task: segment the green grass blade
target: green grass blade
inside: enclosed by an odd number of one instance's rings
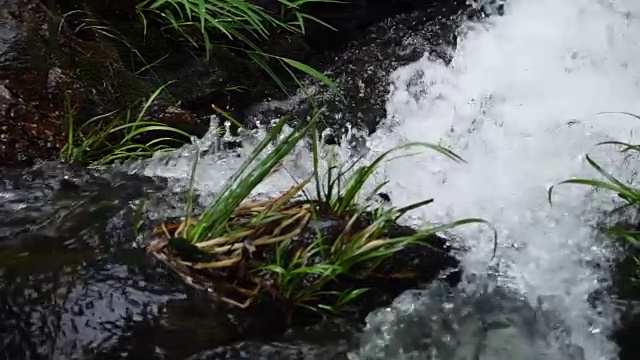
[[[188,232],[189,238],[192,242],[202,242],[205,238],[218,235],[233,212],[246,198],[254,188],[268,176],[275,165],[287,155],[316,123],[318,117],[316,115],[308,124],[301,129],[292,132],[284,139],[245,176],[244,171],[280,133],[284,123],[284,119],[280,120],[265,139],[257,146],[248,159],[227,182],[213,204],[205,210],[197,224]]]
[[[349,178],[344,195],[339,205],[336,209],[337,214],[342,214],[354,203],[357,195],[367,180],[384,159],[393,153],[402,150],[415,147],[424,147],[435,151],[455,161],[464,162],[462,158],[453,152],[441,146],[424,142],[411,142],[402,146],[390,149],[380,155],[368,166],[360,168]]]
[[[328,77],[322,73],[309,66],[295,60],[287,58],[281,57],[277,57],[282,61],[291,66],[301,71],[314,78],[319,80],[325,85],[333,90],[337,90],[336,84]]]

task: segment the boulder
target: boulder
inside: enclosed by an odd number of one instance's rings
[[[357,129],[364,133],[372,133],[381,121],[386,120],[386,103],[391,83],[390,75],[398,68],[416,61],[425,56],[448,63],[452,58],[451,50],[457,42],[456,30],[466,14],[466,7],[453,3],[446,6],[435,6],[395,16],[370,27],[367,34],[361,38],[348,44],[342,51],[335,53],[330,66],[325,73],[335,81],[338,91],[333,91],[319,85],[315,79],[311,79],[305,84],[312,96],[315,106],[325,106],[324,119],[318,124],[332,129],[338,138],[345,134],[348,127]],[[243,110],[242,117],[249,119],[248,123],[266,123],[270,120],[285,115],[291,115],[295,118],[302,119],[310,117],[316,109],[310,105],[307,95],[301,93],[285,101],[274,100],[256,104]]]
[[[151,115],[155,119],[199,136],[207,130],[207,121],[200,121],[192,114],[205,115],[211,113],[211,104],[227,110],[243,109],[267,97],[283,97],[282,93],[265,73],[241,53],[221,49],[207,60],[200,49],[188,49],[152,22],[145,36],[133,1],[73,1],[41,2],[37,0],[0,0],[0,157],[0,165],[28,164],[39,159],[55,159],[67,141],[67,117],[72,114],[76,127],[92,117],[129,105],[150,94],[154,88],[169,81],[177,80],[161,98]],[[334,51],[352,39],[360,37],[368,26],[402,12],[433,5],[434,1],[419,4],[408,0],[381,1],[377,0],[354,0],[339,4],[311,4],[303,10],[335,27],[338,32],[310,21],[305,34],[277,34],[262,44],[265,50],[311,64],[319,68],[326,67],[330,51]],[[273,0],[258,1],[269,9],[278,4]],[[234,86],[244,87],[244,91],[229,91]],[[156,62],[153,67],[140,71],[144,66]],[[97,29],[86,24],[105,26]]]
[[[94,38],[81,38],[56,15],[50,11],[38,0],[0,0],[0,165],[14,165],[27,164],[39,159],[55,159],[67,140],[67,125],[70,114],[77,126],[94,116],[118,109],[149,96],[154,89],[149,84],[142,81],[126,68],[107,35],[96,32]],[[202,124],[190,113],[176,107],[169,96],[160,97],[150,116],[196,135],[202,135],[207,129],[206,124]]]

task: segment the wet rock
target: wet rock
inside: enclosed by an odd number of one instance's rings
[[[455,47],[457,28],[467,9],[464,4],[454,2],[444,6],[440,4],[385,20],[369,28],[366,36],[349,44],[344,51],[339,53],[330,61],[332,65],[325,73],[335,81],[338,88],[337,94],[320,86],[314,81],[310,81],[306,84],[316,107],[326,107],[323,124],[335,131],[339,135],[345,133],[345,127],[351,127],[369,133],[373,132],[379,123],[386,118],[385,104],[389,89],[391,72],[424,56],[447,62],[451,60],[451,49]],[[262,103],[249,108],[243,114],[254,122],[268,123],[270,119],[289,114],[298,119],[309,118],[315,109],[310,106],[304,93],[300,92],[297,96],[285,101],[274,101]]]
[[[612,336],[619,348],[619,360],[630,360],[640,358],[640,347],[637,341],[640,330],[640,290],[634,297],[625,299],[619,299],[616,301],[618,310],[617,312],[618,316],[617,327]]]
[[[377,307],[387,304],[405,290],[427,284],[439,278],[446,278],[452,285],[458,283],[462,272],[459,261],[451,253],[447,239],[434,235],[421,236],[418,244],[411,244],[378,262],[360,261],[350,267],[348,273],[340,273],[330,278],[318,273],[306,273],[282,285],[279,272],[261,269],[265,265],[288,263],[295,255],[307,266],[334,264],[336,253],[312,252],[301,256],[307,249],[315,249],[319,238],[326,247],[335,246],[335,241],[343,241],[336,247],[347,246],[349,239],[355,238],[373,224],[374,218],[371,213],[364,213],[345,230],[345,218],[338,217],[328,214],[316,202],[294,201],[283,206],[288,210],[304,215],[312,206],[316,216],[312,219],[296,216],[289,225],[281,230],[281,235],[290,233],[299,228],[301,233],[291,236],[291,243],[281,252],[277,250],[281,243],[257,244],[269,236],[281,222],[259,225],[251,230],[249,235],[204,251],[190,243],[175,232],[183,220],[163,222],[167,236],[158,228],[148,237],[151,241],[148,247],[150,253],[167,265],[190,286],[220,304],[230,304],[230,309],[244,316],[259,317],[268,312],[275,316],[270,325],[277,329],[297,328],[316,324],[325,316],[338,314],[342,317],[357,321]],[[417,231],[410,227],[388,222],[375,239],[394,239],[416,235]],[[369,290],[338,309],[335,313],[322,310],[322,304],[332,304],[340,299],[334,294],[364,288]],[[244,221],[255,215],[240,211],[230,217],[235,220]],[[220,266],[202,268],[188,264],[216,263]],[[305,294],[305,291],[314,295],[297,297],[296,293]],[[228,264],[228,259],[235,259],[233,264]],[[233,246],[235,250],[221,249]],[[238,246],[246,246],[242,252]],[[296,263],[295,269],[303,265]],[[351,253],[346,249],[344,256]],[[315,284],[323,284],[317,289]]]
[[[47,9],[38,0],[2,0],[1,20],[3,47],[0,57],[0,114],[2,118],[0,138],[0,164],[30,163],[35,159],[53,159],[67,140],[65,115],[71,111],[79,123],[99,114],[130,104],[149,94],[154,87],[176,79],[160,101],[159,110],[149,115],[200,137],[207,129],[207,121],[198,121],[191,113],[203,116],[212,113],[211,104],[244,118],[243,110],[267,97],[282,99],[284,95],[270,77],[243,53],[219,47],[208,60],[201,49],[190,49],[163,32],[161,24],[149,19],[146,34],[135,10],[136,3],[131,1],[105,2],[91,0],[47,2]],[[299,60],[324,70],[331,63],[335,75],[349,94],[359,94],[362,89],[374,89],[375,94],[350,96],[346,103],[328,97],[325,102],[335,105],[333,111],[338,123],[358,121],[371,128],[385,112],[381,101],[386,91],[385,71],[417,58],[426,47],[396,51],[397,47],[418,42],[426,33],[411,34],[415,27],[439,15],[447,15],[464,6],[462,1],[444,6],[436,1],[420,2],[405,0],[384,1],[376,0],[356,0],[341,4],[309,4],[308,12],[338,28],[339,33],[309,22],[305,35],[278,33],[260,44],[266,51]],[[361,38],[371,24],[397,14],[418,8],[426,15],[401,18],[373,28],[373,35],[349,47],[348,56],[334,54],[348,41]],[[274,63],[274,70],[285,79],[289,78],[287,73]],[[342,111],[344,103],[361,110]],[[381,73],[374,63],[382,59]],[[364,74],[362,78],[351,78],[352,73]],[[267,9],[275,2],[263,1]],[[393,52],[405,54],[394,59]],[[286,85],[295,86],[289,79]]]
[[[89,40],[101,38],[100,34],[86,24],[101,25],[101,30],[112,36],[111,46],[113,50],[113,55],[118,56],[128,71],[133,72],[148,83],[157,86],[174,81],[169,91],[174,99],[181,103],[181,107],[199,115],[210,114],[212,103],[224,109],[232,108],[231,104],[242,103],[248,96],[254,101],[261,99],[267,89],[274,89],[276,86],[270,78],[242,52],[218,46],[208,59],[203,48],[190,46],[180,35],[167,28],[165,22],[161,21],[151,12],[139,12],[137,7],[140,2],[128,0],[109,2],[94,0],[61,0],[49,4],[51,10],[64,16],[66,27],[77,37]],[[221,34],[219,38],[212,37],[211,41],[225,45],[242,46],[240,42],[230,43],[226,35]],[[145,16],[145,22],[141,21],[141,16]],[[238,91],[236,87],[241,87],[242,91]]]
[[[47,163],[24,171],[3,169],[0,175],[0,259],[0,346],[0,359],[107,359],[122,358],[151,359],[182,359],[205,349],[242,340],[246,337],[270,333],[264,328],[234,317],[224,309],[213,307],[211,303],[185,290],[179,281],[136,245],[135,239],[137,226],[135,210],[131,204],[165,188],[158,183],[143,177],[87,171],[75,166]]]
[[[213,301],[209,294],[192,289],[142,248],[148,228],[140,228],[137,217],[138,204],[144,204],[145,213],[164,221],[167,210],[156,208],[156,203],[175,203],[178,215],[184,211],[184,199],[176,200],[173,187],[153,179],[51,162],[24,169],[0,169],[0,259],[0,324],[0,359],[183,359],[193,356],[210,359],[251,357],[263,351],[278,359],[326,359],[335,354],[343,354],[352,343],[348,341],[359,328],[356,320],[322,322],[309,328],[287,331],[278,312],[266,309],[250,313]]]
[[[360,324],[330,321],[326,321],[319,325],[303,329],[298,329],[291,331],[272,341],[244,341],[204,351],[189,357],[188,360],[251,360],[255,359],[302,360],[316,360],[345,359],[346,353],[354,348],[357,344],[357,335],[362,329]]]
[[[371,313],[367,320],[367,327],[363,333],[357,355],[367,359],[441,359],[464,360],[473,359],[490,360],[499,359],[522,360],[584,360],[584,354],[581,348],[571,343],[571,336],[565,329],[558,315],[544,308],[542,300],[539,306],[533,306],[519,294],[490,280],[480,278],[464,288],[452,288],[443,283],[434,283],[426,289],[409,291],[397,298],[391,306]]]
[[[30,163],[37,159],[55,159],[66,142],[67,116],[72,115],[77,127],[94,116],[124,107],[150,95],[153,88],[125,68],[108,36],[98,33],[94,39],[87,40],[74,36],[72,29],[61,23],[61,18],[50,12],[39,0],[0,0],[0,130],[0,165]],[[171,124],[197,135],[202,135],[207,129],[206,124],[201,124],[191,115],[183,110],[176,110],[171,99],[165,98],[154,115],[160,120],[171,119]]]
[[[171,80],[178,80],[172,87],[172,95],[182,103],[184,108],[199,115],[207,115],[212,112],[211,104],[234,113],[266,98],[282,98],[287,97],[268,75],[242,52],[219,47],[207,59],[202,48],[187,48],[164,30],[163,25],[149,16],[146,30],[142,25],[131,1],[121,1],[107,5],[102,1],[91,0],[75,1],[64,0],[55,3],[54,8],[61,14],[81,9],[83,13],[74,13],[66,19],[72,28],[77,28],[88,17],[103,20],[108,27],[127,40],[127,46],[115,43],[124,62],[131,65],[130,70],[136,71],[152,63],[153,67],[140,74],[150,82],[157,85]],[[294,59],[322,69],[334,62],[332,52],[342,48],[346,44],[365,35],[369,26],[402,13],[417,9],[442,7],[442,1],[388,0],[352,0],[339,3],[305,3],[301,10],[336,28],[331,29],[311,20],[306,21],[304,34],[274,31],[269,39],[254,40],[265,52]],[[267,61],[275,72],[291,89],[296,86],[285,70],[275,61]],[[280,13],[281,3],[275,0],[254,0],[255,3],[275,13]],[[76,36],[91,38],[98,36],[85,29],[81,32],[75,32]],[[215,41],[223,43],[229,42],[224,35]],[[230,45],[243,47],[241,43],[235,42]]]
[[[619,251],[619,259],[612,267],[613,281],[608,290],[608,294],[603,294],[603,296],[611,296],[616,309],[616,329],[611,335],[613,339],[619,347],[619,355],[621,360],[628,360],[640,358],[640,347],[637,342],[638,336],[638,331],[640,331],[640,265],[638,262],[640,258],[640,247],[626,242],[626,240],[620,240],[621,245]],[[633,213],[630,217],[634,220],[629,224],[628,217],[624,223],[618,223],[617,226],[637,231],[640,227],[632,224],[640,224],[640,215]]]
[[[129,201],[140,197],[149,192],[159,191],[162,187],[162,182],[141,176],[118,173],[109,174],[102,170],[89,170],[73,165],[66,165],[54,162],[44,162],[29,168],[0,168],[0,211],[3,215],[0,219],[0,245],[19,244],[23,241],[23,236],[27,238],[47,238],[72,237],[84,231],[87,223],[98,219],[108,221],[111,211],[126,207]]]
[[[449,2],[445,2],[438,0],[351,0],[337,3],[309,3],[302,9],[307,13],[321,20],[337,30],[335,31],[313,21],[308,21],[304,38],[311,48],[318,50],[337,50],[351,41],[361,38],[367,34],[370,26],[400,14],[420,9],[452,6]],[[457,1],[463,6],[465,1]],[[262,1],[273,3],[273,0]]]

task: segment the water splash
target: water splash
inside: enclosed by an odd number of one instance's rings
[[[388,119],[367,142],[373,155],[409,141],[429,141],[448,146],[468,161],[460,165],[433,154],[396,160],[384,166],[375,177],[390,181],[387,190],[397,206],[433,196],[436,200],[433,206],[412,213],[411,221],[418,223],[481,216],[496,225],[500,237],[498,285],[524,298],[529,305],[553,312],[568,333],[544,345],[560,349],[580,347],[584,359],[615,359],[615,345],[606,338],[613,321],[606,303],[595,308],[588,303],[589,294],[602,287],[609,275],[592,264],[606,262],[611,255],[596,239],[595,222],[613,203],[613,196],[577,186],[559,187],[551,207],[547,200],[547,187],[573,176],[596,176],[583,159],[587,151],[622,178],[631,179],[639,162],[626,163],[614,149],[592,147],[602,140],[638,141],[630,130],[640,128],[639,120],[618,115],[597,114],[604,111],[640,112],[640,63],[633,61],[640,56],[640,4],[634,0],[512,0],[504,6],[504,16],[464,25],[453,62],[449,66],[426,58],[397,70],[392,76],[393,83],[387,105]],[[390,317],[379,312],[371,315],[368,327],[380,330],[380,337],[366,337],[358,358],[376,358],[371,342],[393,343],[401,337],[425,335],[419,332],[407,334],[401,330],[410,317],[427,321],[429,292],[419,292],[399,298],[395,305],[412,309]],[[215,191],[243,160],[227,153],[205,156],[198,169],[195,185],[205,193]],[[462,258],[469,273],[485,273],[492,248],[484,228],[468,227],[456,231],[473,249]],[[195,146],[210,146],[198,144],[180,151],[180,156],[143,163],[138,170],[148,175],[173,177],[186,184]],[[285,162],[289,171],[300,176],[310,171],[311,159],[302,147]],[[255,192],[282,191],[294,182],[288,173],[279,171]],[[401,352],[417,351],[426,358],[447,359],[445,355],[400,348],[386,358],[401,358]],[[530,359],[512,353],[503,359]],[[349,156],[349,149],[343,148],[342,156]],[[562,349],[559,357],[570,358]]]
[[[448,66],[424,59],[396,71],[388,105],[388,125],[369,139],[371,146],[383,150],[410,141],[434,141],[451,148],[467,160],[468,164],[453,164],[436,157],[401,159],[387,165],[382,175],[390,180],[390,195],[396,202],[405,203],[417,198],[436,197],[435,205],[413,214],[418,218],[442,220],[479,215],[497,225],[503,247],[500,252],[504,283],[523,294],[535,305],[540,298],[554,298],[553,305],[572,332],[570,341],[584,349],[586,359],[615,359],[614,347],[606,338],[610,319],[590,307],[587,300],[590,293],[598,289],[605,274],[594,269],[592,262],[606,261],[608,254],[596,241],[592,224],[612,203],[611,194],[596,194],[585,188],[566,186],[558,189],[551,208],[547,201],[546,192],[549,186],[572,176],[594,176],[595,172],[586,165],[583,154],[590,151],[602,165],[628,180],[633,174],[633,163],[621,164],[622,156],[609,149],[592,149],[597,142],[614,139],[633,140],[632,129],[640,129],[638,119],[616,115],[595,115],[603,111],[638,111],[640,64],[632,60],[640,55],[638,39],[640,7],[633,1],[612,2],[589,0],[541,1],[513,0],[505,6],[505,17],[496,17],[484,24],[467,24],[452,63]],[[479,239],[464,260],[467,268],[482,271],[488,258],[489,248],[475,228],[461,231],[466,239]],[[374,320],[372,326],[385,327],[385,321]]]

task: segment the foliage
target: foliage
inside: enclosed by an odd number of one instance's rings
[[[208,57],[216,46],[225,46],[243,51],[261,67],[285,90],[284,84],[268,64],[268,58],[277,62],[300,84],[294,72],[296,70],[311,76],[326,85],[335,88],[335,84],[324,74],[296,60],[264,53],[255,42],[267,38],[275,31],[304,32],[307,19],[326,25],[322,21],[304,13],[301,9],[303,5],[318,2],[340,2],[335,0],[279,0],[280,8],[279,13],[272,13],[248,0],[219,0],[214,2],[202,0],[145,0],[138,3],[137,9],[146,31],[148,21],[145,14],[150,13],[161,18],[194,46],[204,44]],[[164,85],[150,96],[138,114],[133,114],[131,108],[123,114],[118,110],[97,116],[83,123],[81,127],[76,128],[76,121],[68,99],[65,104],[67,131],[67,142],[59,157],[64,161],[97,166],[152,156],[155,152],[169,150],[188,141],[190,136],[184,132],[158,122],[145,120],[149,107],[166,85]],[[72,31],[76,32],[89,30],[121,42],[147,65],[137,72],[153,67],[161,59],[149,65],[139,52],[131,46],[123,35],[86,11],[76,10],[65,14],[60,24],[60,30],[64,24],[73,24]],[[166,136],[143,143],[136,141],[145,135],[157,131],[178,136]],[[246,46],[240,48],[212,40],[221,34]]]
[[[284,84],[268,64],[268,59],[274,59],[292,75],[291,69],[295,69],[313,77],[330,87],[336,87],[330,79],[316,70],[295,60],[264,53],[258,44],[262,40],[267,40],[276,31],[284,31],[296,33],[304,33],[306,20],[312,20],[330,28],[326,23],[302,11],[302,6],[311,3],[341,3],[337,0],[278,0],[280,11],[276,14],[249,0],[219,0],[215,1],[197,0],[145,0],[138,3],[137,10],[146,30],[149,21],[146,13],[160,19],[196,48],[203,46],[208,59],[216,47],[227,47],[243,51],[278,83],[277,84],[286,92]],[[222,41],[216,41],[220,35],[229,40],[239,42],[242,46],[229,45]]]
[[[319,195],[313,200],[304,189],[314,179],[320,183],[317,130],[315,126],[320,115],[319,110],[310,122],[280,139],[271,151],[266,148],[280,136],[285,119],[281,119],[252,153],[238,171],[227,181],[214,202],[198,217],[187,216],[184,221],[163,224],[155,229],[156,238],[149,247],[149,251],[172,268],[188,282],[199,288],[203,282],[210,284],[223,301],[245,308],[257,300],[274,299],[289,307],[301,307],[320,312],[339,312],[369,291],[365,284],[377,276],[389,279],[402,274],[376,274],[376,269],[403,250],[412,247],[430,247],[434,234],[467,223],[487,223],[480,219],[464,219],[448,224],[427,227],[410,234],[394,234],[392,229],[398,219],[408,211],[432,203],[432,198],[402,208],[375,206],[369,200],[371,196],[359,199],[364,184],[386,157],[393,152],[408,148],[423,147],[434,150],[456,161],[463,160],[447,149],[427,143],[413,143],[383,153],[369,165],[357,165],[358,161],[345,167],[338,166],[330,158],[328,181],[315,185]],[[264,201],[246,202],[252,190],[272,172],[274,168],[309,131],[313,134],[314,171],[312,175],[275,198]],[[336,234],[331,234],[326,225],[338,230]],[[374,188],[376,192],[382,188],[383,184]]]
[[[107,22],[97,17],[89,11],[83,10],[75,10],[67,12],[63,15],[58,27],[58,32],[61,33],[64,27],[67,25],[74,36],[84,31],[89,31],[113,40],[122,44],[130,51],[132,55],[145,65],[133,73],[137,75],[145,71],[149,70],[156,80],[160,80],[151,69],[166,58],[168,54],[155,61],[152,63],[148,63],[141,53],[130,43],[126,37]]]
[[[604,180],[578,178],[566,180],[549,188],[548,193],[549,202],[552,202],[552,193],[557,185],[568,184],[572,184],[588,186],[598,189],[615,192],[626,204],[616,210],[624,208],[632,208],[636,210],[640,210],[640,188],[625,184],[603,168],[587,154],[586,159],[590,166],[603,176]],[[634,272],[629,280],[640,289],[640,228],[632,229],[625,228],[617,226],[608,229],[608,233],[612,238],[623,240],[631,251],[635,268]],[[636,153],[640,154],[640,145],[636,145],[618,141],[608,141],[597,144],[598,146],[603,145],[614,145],[622,147],[621,153]],[[640,117],[627,113],[623,113],[639,119]]]
[[[111,164],[117,161],[125,161],[149,157],[157,152],[170,150],[176,147],[168,144],[182,145],[190,140],[190,135],[182,130],[154,121],[146,120],[151,106],[168,83],[156,89],[142,105],[136,115],[132,110],[135,105],[122,113],[114,111],[94,117],[83,123],[80,127],[76,128],[76,121],[68,98],[65,102],[65,116],[67,128],[67,142],[61,151],[60,157],[62,161],[93,166],[98,166]],[[153,133],[171,134],[175,135],[158,137],[143,143],[139,142],[139,138]]]

